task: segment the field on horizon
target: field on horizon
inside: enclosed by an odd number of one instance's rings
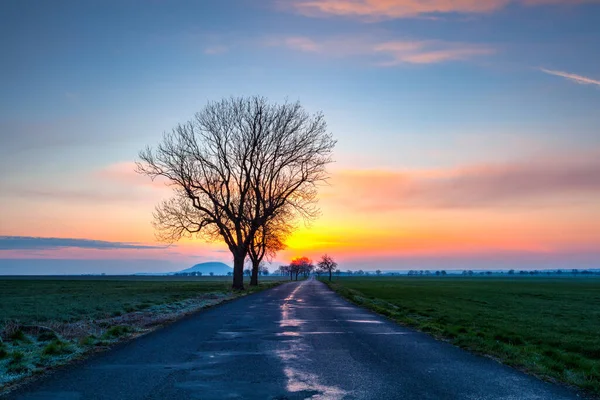
[[[547,379],[555,379],[600,394],[600,278],[504,277],[338,277],[330,286],[348,299],[393,319],[450,341],[458,346],[495,357],[505,363],[525,370]]]

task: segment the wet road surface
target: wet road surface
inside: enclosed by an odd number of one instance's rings
[[[290,283],[204,311],[81,363],[63,369],[10,395],[9,399],[208,399],[523,399],[574,399],[578,396],[568,389],[546,383],[483,357],[475,356],[446,343],[437,341],[426,335],[398,325],[343,300],[317,280]]]

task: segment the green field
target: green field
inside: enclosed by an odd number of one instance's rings
[[[0,291],[2,298],[0,305],[0,325],[6,320],[17,320],[24,324],[49,321],[69,322],[85,319],[97,319],[145,309],[151,306],[175,302],[215,292],[225,293],[230,291],[231,277],[173,277],[131,276],[83,277],[0,277]],[[261,282],[272,282],[273,278],[262,278]]]
[[[456,345],[481,353],[491,355],[505,363],[525,370],[547,379],[555,379],[600,394],[600,278],[567,278],[525,277],[505,278],[483,277],[472,278],[460,277],[431,278],[425,277],[340,277],[331,284],[332,288],[349,299],[400,322],[449,340]]]
[[[226,292],[230,285],[229,280],[203,280],[197,281],[122,280],[106,279],[89,279],[38,279],[32,280],[20,279],[0,280],[0,291],[2,298],[0,305],[0,321],[17,320],[25,324],[37,322],[54,321],[68,322],[84,319],[96,319],[147,308],[153,305],[174,302],[209,292]]]

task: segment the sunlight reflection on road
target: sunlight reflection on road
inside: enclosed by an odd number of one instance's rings
[[[294,337],[295,339],[281,343],[287,348],[276,351],[277,355],[283,364],[283,371],[287,380],[286,388],[289,392],[301,394],[307,399],[322,399],[335,400],[343,398],[349,393],[336,386],[329,386],[321,384],[318,376],[309,372],[304,366],[311,362],[302,355],[304,354],[310,354],[310,347],[305,341],[302,335],[307,334],[341,334],[347,332],[294,332],[286,330],[279,335]],[[297,286],[284,301],[280,307],[281,315],[279,326],[283,328],[287,328],[294,327],[301,328],[306,321],[294,317],[295,309],[299,307],[305,307],[299,304],[304,300],[296,298],[298,291],[311,281],[304,281]]]

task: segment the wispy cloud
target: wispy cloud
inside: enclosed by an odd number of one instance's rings
[[[596,85],[600,86],[600,80],[598,80],[583,76],[566,72],[541,68],[540,70],[548,74],[557,76],[562,77],[571,81],[579,84]]]
[[[296,0],[291,3],[291,7],[298,13],[308,16],[341,16],[365,18],[371,20],[418,17],[423,15],[456,13],[467,14],[479,14],[488,13],[499,10],[511,4],[528,6],[551,5],[573,5],[581,3],[597,3],[599,0],[430,0],[426,1],[420,0]]]
[[[346,57],[365,56],[370,57],[373,63],[380,66],[394,66],[402,64],[430,64],[469,59],[473,57],[495,53],[494,49],[488,46],[464,43],[450,42],[431,40],[381,40],[373,38],[359,37],[337,37],[318,40],[302,36],[296,36],[267,40],[266,44],[270,46],[281,46],[298,51],[317,54],[329,57]]]
[[[138,243],[116,242],[86,239],[64,238],[34,237],[26,236],[0,236],[0,251],[5,250],[54,250],[64,248],[94,249],[99,250],[132,249],[164,249],[166,246],[147,245]]]
[[[395,41],[380,44],[374,47],[374,51],[386,54],[391,60],[383,62],[380,64],[391,66],[404,63],[421,64],[429,64],[468,59],[475,56],[491,54],[494,53],[494,49],[486,46],[460,43],[452,43],[440,41],[431,41],[409,42]]]

